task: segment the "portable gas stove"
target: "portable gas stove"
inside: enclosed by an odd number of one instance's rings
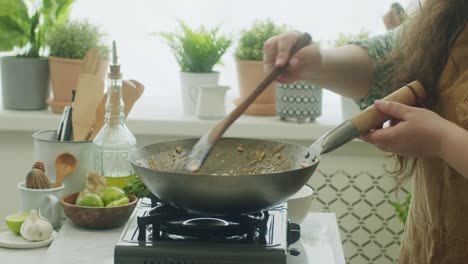
[[[131,216],[120,238],[115,247],[114,256],[114,263],[119,264],[227,264],[259,264],[263,263],[274,264],[285,264],[287,254],[298,255],[298,250],[288,249],[289,245],[297,241],[300,236],[300,226],[288,221],[286,204],[261,212],[243,215],[232,216],[212,217],[188,213],[168,205],[162,204],[154,200],[142,199]]]

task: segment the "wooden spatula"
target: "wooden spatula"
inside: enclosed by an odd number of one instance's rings
[[[72,120],[73,128],[73,141],[80,141],[85,140],[88,136],[92,126],[93,126],[95,117],[95,110],[103,95],[104,91],[104,81],[96,76],[100,64],[102,60],[98,50],[92,47],[86,54],[78,80],[76,91]]]
[[[144,86],[136,80],[123,80],[122,95],[124,103],[124,112],[126,118],[129,113],[136,101],[137,101],[144,91]],[[105,111],[105,107],[107,100],[107,93],[102,98],[96,110],[95,117],[95,122],[92,129],[92,133],[89,138],[90,140],[94,139],[99,131],[104,125]]]
[[[205,159],[213,147],[219,140],[227,129],[249,106],[264,90],[272,82],[286,69],[289,63],[289,60],[297,51],[310,44],[311,40],[311,36],[307,33],[304,33],[298,41],[292,48],[290,52],[290,57],[288,58],[288,62],[282,67],[275,68],[269,72],[263,80],[242,103],[241,103],[225,118],[212,129],[203,135],[193,148],[189,155],[185,165],[186,170],[193,172],[198,171],[201,167]]]

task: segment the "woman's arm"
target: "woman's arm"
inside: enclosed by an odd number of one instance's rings
[[[319,86],[324,87],[345,96],[357,98],[363,97],[367,94],[372,82],[372,61],[367,52],[363,49],[354,45],[349,45],[338,48],[333,48],[322,50],[314,44],[306,47],[297,52],[290,60],[289,67],[278,79],[279,82],[288,83],[295,81],[302,80],[310,82]],[[265,70],[268,71],[275,67],[279,67],[285,64],[292,46],[295,44],[302,33],[296,31],[292,31],[282,35],[276,36],[268,40],[264,46],[264,60]]]
[[[392,31],[387,34],[360,41],[351,42],[351,45],[335,48],[321,49],[316,45],[309,45],[298,52],[291,58],[288,69],[278,79],[279,82],[287,83],[299,80],[305,80],[320,86],[331,90],[341,95],[353,98],[362,98],[358,102],[361,108],[364,109],[376,99],[383,97],[391,91],[387,91],[387,86],[385,82],[390,71],[379,63],[393,48],[396,42],[396,31]],[[286,33],[272,38],[267,41],[264,46],[264,63],[266,71],[274,67],[284,66],[291,48],[303,33],[296,31],[291,31]]]
[[[399,154],[403,156],[414,157],[437,157],[443,159],[453,168],[468,180],[468,131],[430,111],[426,109],[412,107],[397,103],[381,101],[376,101],[375,106],[379,111],[401,121],[394,126],[382,129],[378,129],[362,137],[365,140],[374,144],[382,150]]]

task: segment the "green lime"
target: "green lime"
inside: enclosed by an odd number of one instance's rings
[[[80,206],[95,207],[104,207],[104,204],[102,200],[97,194],[92,193],[88,193],[78,198],[77,202],[76,200],[76,205]]]
[[[125,196],[125,192],[121,189],[116,187],[108,187],[102,191],[99,195],[103,201],[106,205]]]
[[[13,232],[18,235],[20,235],[20,230],[21,226],[26,219],[30,216],[30,213],[25,213],[27,212],[23,213],[16,213],[8,215],[5,219],[5,221],[9,229]]]
[[[115,200],[105,206],[108,207],[114,207],[124,205],[129,203],[130,201],[131,200],[127,197],[122,197],[122,198]]]

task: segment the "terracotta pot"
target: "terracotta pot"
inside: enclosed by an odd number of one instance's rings
[[[72,90],[76,88],[78,78],[80,73],[83,60],[69,59],[49,56],[50,77],[53,94],[53,98],[49,99],[48,103],[54,113],[62,113],[65,106],[66,106],[71,104],[71,98]],[[103,60],[98,71],[97,75],[104,81],[108,64],[108,60]]]
[[[262,81],[265,76],[263,68],[263,61],[258,61],[238,60],[236,59],[238,79],[240,94],[240,98],[234,101],[237,104],[243,101],[258,85]],[[260,94],[250,107],[246,110],[245,114],[254,115],[261,115],[272,116],[276,115],[276,111],[275,106],[276,101],[275,90],[276,82],[274,82],[266,88],[262,94]]]

